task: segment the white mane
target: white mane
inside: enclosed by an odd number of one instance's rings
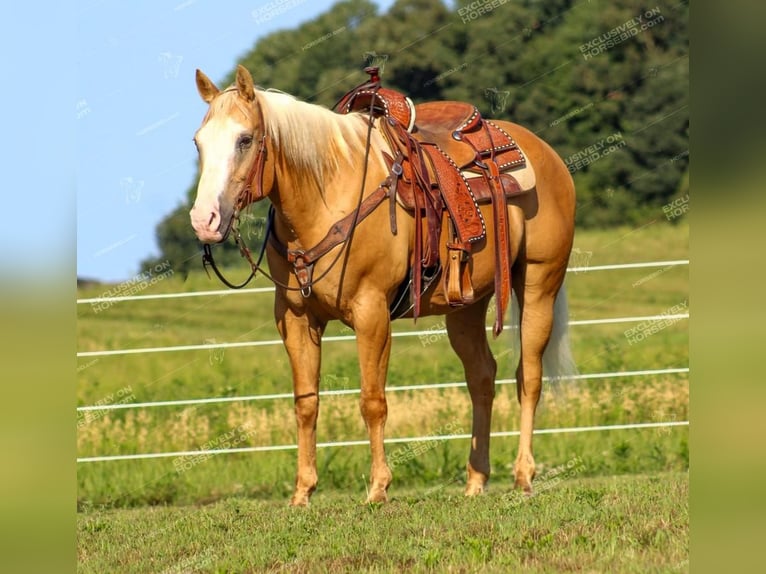
[[[356,114],[341,115],[315,104],[303,102],[286,93],[275,91],[256,90],[257,103],[262,106],[266,133],[271,139],[275,147],[299,177],[302,175],[320,188],[326,174],[340,168],[342,159],[353,167],[353,151],[363,150],[367,132],[367,124]]]

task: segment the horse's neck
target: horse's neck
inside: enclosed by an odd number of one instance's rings
[[[355,208],[358,197],[359,187],[355,184],[349,186],[348,181],[356,182],[357,178],[354,174],[349,174],[347,181],[337,173],[328,173],[322,183],[324,194],[320,193],[316,188],[303,186],[296,182],[294,176],[282,166],[277,168],[275,188],[270,197],[276,209],[278,219],[283,224],[279,226],[285,233],[284,241],[297,242],[302,248],[307,249],[318,243],[332,226]]]
[[[281,142],[280,149],[275,150],[275,181],[271,196],[284,232],[287,234],[286,241],[296,241],[305,248],[309,248],[322,239],[332,225],[354,209],[359,200],[363,159],[354,158],[352,167],[346,159],[340,159],[332,169],[325,167],[319,182],[313,176],[301,178],[284,156],[285,142]],[[312,140],[308,145],[321,145]]]

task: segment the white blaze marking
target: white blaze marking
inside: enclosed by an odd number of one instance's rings
[[[200,157],[201,175],[195,205],[206,205],[219,207],[219,199],[226,190],[233,170],[235,168],[236,144],[237,139],[242,132],[247,131],[248,127],[228,117],[220,119],[212,119],[200,129],[197,135],[197,140],[200,150]]]

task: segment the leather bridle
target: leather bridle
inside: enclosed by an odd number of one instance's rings
[[[274,232],[274,205],[270,206],[265,234],[257,259],[253,260],[252,253],[246,245],[239,230],[239,216],[241,211],[249,205],[264,198],[263,179],[267,150],[267,138],[261,105],[258,105],[259,120],[263,130],[258,149],[236,201],[232,225],[232,231],[241,255],[247,260],[251,268],[250,274],[241,284],[235,284],[226,279],[215,263],[210,243],[203,246],[202,264],[207,273],[208,265],[223,284],[233,289],[243,289],[259,271],[270,281],[281,288],[290,291],[298,291],[306,298],[310,296],[314,285],[328,275],[343,254],[347,251],[358,223],[368,215],[387,197],[396,191],[396,181],[401,174],[401,165],[394,164],[390,176],[363,202],[366,181],[373,123],[373,100],[371,98],[365,148],[364,164],[359,196],[356,209],[340,221],[334,224],[323,239],[313,248],[306,250],[290,250],[279,241]],[[261,266],[267,243],[271,243],[277,252],[293,265],[293,269],[300,287],[293,287],[276,279]],[[313,264],[336,246],[343,245],[329,266],[318,277],[313,278]]]
[[[266,148],[266,140],[267,136],[261,106],[258,104],[259,124],[263,131],[255,158],[251,165],[245,180],[245,184],[238,194],[236,205],[236,212],[237,214],[251,203],[263,199],[264,195],[263,190],[263,172],[267,155]],[[255,193],[253,193],[253,186],[254,182],[256,185]]]
[[[212,269],[221,282],[233,289],[242,289],[254,278],[256,272],[260,270],[265,275],[269,275],[260,267],[265,251],[266,239],[264,242],[256,262],[253,262],[251,254],[244,242],[239,231],[239,216],[241,211],[251,203],[263,199],[264,195],[263,188],[263,172],[265,165],[267,150],[266,146],[267,136],[261,108],[258,104],[259,123],[263,131],[255,157],[249,169],[242,188],[239,192],[235,204],[235,209],[233,214],[231,228],[234,234],[235,242],[240,250],[240,254],[247,259],[251,266],[251,273],[241,284],[232,284],[221,272],[214,261],[211,244],[204,244],[202,260],[203,266],[209,277],[208,266]],[[272,207],[269,212],[269,217],[267,223],[265,239],[270,235],[273,221]],[[255,192],[252,190],[255,184]]]

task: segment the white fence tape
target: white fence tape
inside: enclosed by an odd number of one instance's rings
[[[296,450],[298,445],[271,445],[223,449],[201,450],[105,456],[85,457],[76,458],[78,463],[102,462],[108,461],[149,459],[205,455]],[[642,429],[666,427],[688,426],[690,421],[668,421],[664,422],[641,423],[580,427],[571,427],[548,429],[535,429],[533,434],[549,434]],[[463,439],[470,439],[472,434],[453,434],[447,435],[390,438],[383,441],[388,444]],[[317,448],[360,446],[369,446],[369,440],[350,440],[333,442],[317,443]],[[518,436],[521,431],[500,431],[491,433],[490,437],[505,437]]]

